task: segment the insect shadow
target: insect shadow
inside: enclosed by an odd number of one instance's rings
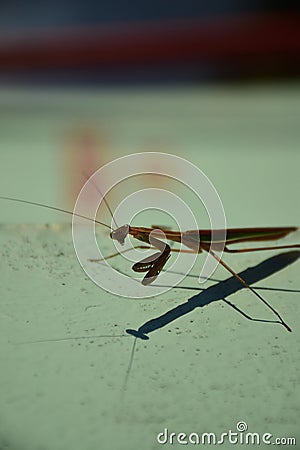
[[[245,287],[233,276],[227,279],[207,288],[201,292],[189,298],[186,302],[181,304],[162,315],[146,322],[136,330],[127,328],[126,332],[138,338],[145,340],[149,339],[148,334],[159,329],[164,327],[174,321],[198,308],[203,307],[211,303],[221,300],[236,310],[249,320],[272,323],[281,323],[276,320],[268,320],[252,318],[230,302],[225,298]],[[290,251],[272,257],[267,259],[255,266],[247,269],[239,273],[239,276],[246,280],[249,285],[262,280],[278,272],[296,261],[300,258],[300,251]]]

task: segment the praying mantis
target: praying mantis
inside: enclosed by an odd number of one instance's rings
[[[253,288],[226,263],[216,252],[220,249],[227,253],[241,253],[257,251],[275,250],[295,248],[300,248],[300,244],[284,245],[274,245],[262,247],[233,249],[229,248],[230,245],[235,244],[251,242],[263,242],[274,241],[285,237],[299,228],[295,227],[274,227],[252,228],[230,228],[226,230],[213,230],[201,230],[173,231],[156,225],[150,228],[131,226],[128,224],[113,229],[105,223],[90,218],[64,209],[40,203],[17,198],[0,196],[1,200],[13,201],[46,208],[77,216],[94,222],[98,225],[108,228],[110,231],[110,238],[117,241],[123,245],[127,237],[130,236],[143,243],[133,247],[143,249],[154,249],[159,250],[155,254],[143,259],[132,266],[132,270],[136,272],[146,272],[141,284],[146,286],[154,282],[170,257],[172,252],[195,253],[199,254],[203,252],[207,252],[245,287],[248,289],[276,315],[280,323],[287,331],[291,332],[292,330],[277,311]],[[164,233],[165,239],[177,243],[184,245],[186,249],[171,248],[169,244],[162,241],[160,235]],[[131,248],[108,256],[102,259],[108,259],[133,249]],[[113,214],[104,197],[104,200],[113,218]],[[102,261],[98,259],[93,261]]]

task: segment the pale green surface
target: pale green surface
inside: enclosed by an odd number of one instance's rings
[[[1,228],[2,268],[1,308],[1,449],[124,449],[155,449],[155,435],[165,427],[172,431],[200,432],[211,431],[218,433],[234,428],[237,420],[246,420],[251,431],[272,433],[276,436],[298,436],[299,416],[299,352],[300,344],[299,319],[300,309],[298,293],[264,292],[273,305],[279,309],[294,331],[290,335],[280,325],[250,322],[219,301],[194,311],[150,335],[150,341],[138,341],[125,396],[123,389],[133,341],[132,337],[105,337],[123,334],[126,327],[135,328],[184,302],[197,292],[174,289],[161,297],[142,301],[121,299],[102,291],[86,278],[75,258],[68,228],[6,226]],[[264,286],[298,288],[299,264],[296,263],[260,284]],[[267,311],[247,292],[241,291],[229,297],[252,316],[273,319],[272,314]],[[253,265],[264,258],[259,256],[233,262],[238,269]],[[185,285],[196,286],[196,280],[185,280]],[[98,308],[85,310],[85,306],[97,304]],[[74,340],[54,340],[69,337],[78,338]],[[224,276],[220,268],[215,275]],[[34,342],[45,339],[50,342]]]
[[[235,427],[237,420],[246,420],[251,432],[269,432],[279,436],[299,436],[299,402],[300,294],[264,291],[265,296],[280,312],[294,330],[289,334],[280,325],[251,322],[219,301],[194,311],[149,335],[150,341],[138,341],[125,396],[123,390],[133,342],[133,337],[94,337],[123,335],[126,328],[137,328],[188,300],[196,292],[175,289],[155,299],[132,300],[115,297],[103,291],[86,278],[75,257],[69,227],[6,225],[1,227],[0,398],[0,449],[92,450],[96,449],[129,450],[161,448],[155,442],[156,434],[165,427],[174,432],[224,432]],[[299,122],[299,89],[296,85],[270,88],[212,88],[193,91],[112,95],[74,93],[66,97],[44,94],[45,111],[41,114],[35,104],[29,108],[27,99],[11,91],[2,96],[2,113],[0,141],[1,194],[48,202],[61,206],[59,189],[63,180],[54,178],[60,166],[59,154],[52,154],[66,125],[78,119],[96,117],[111,134],[111,157],[145,149],[154,151],[156,142],[164,142],[157,149],[181,155],[196,163],[213,181],[223,200],[229,226],[299,225]],[[52,213],[25,206],[1,203],[1,222],[53,221]],[[299,261],[258,283],[262,286],[299,289]],[[240,291],[228,297],[253,317],[274,318],[249,292]],[[238,271],[258,264],[275,252],[225,257],[226,261]],[[91,336],[87,339],[56,341],[50,339]],[[130,270],[126,261],[114,261],[123,270]],[[183,285],[196,286],[196,279],[186,279]],[[215,277],[226,278],[227,274],[219,268]],[[86,306],[96,304],[100,307],[85,311]],[[300,242],[298,233],[291,242]],[[29,343],[45,339],[50,342]],[[220,448],[238,448],[224,445]]]

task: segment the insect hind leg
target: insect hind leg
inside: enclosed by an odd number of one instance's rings
[[[209,250],[209,252],[217,261],[239,281],[243,285],[248,289],[267,306],[278,318],[282,326],[283,325],[287,330],[287,331],[291,332],[292,330],[289,326],[283,319],[279,313],[257,292],[240,276],[230,267],[215,253],[211,250]]]
[[[224,252],[231,253],[244,253],[256,251],[274,250],[287,249],[300,248],[300,244],[294,244],[296,245],[292,245],[274,246],[262,247],[235,249],[231,249],[226,246],[224,249]]]

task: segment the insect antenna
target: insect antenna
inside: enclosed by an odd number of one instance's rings
[[[117,228],[119,228],[113,215],[112,209],[110,207],[105,197],[102,193],[100,189],[97,184],[96,184],[92,178],[92,176],[88,176],[85,172],[82,172],[83,176],[85,177],[87,181],[91,182],[97,191],[101,196],[109,212],[116,227]]]
[[[0,196],[0,199],[5,200],[13,201],[32,205],[41,207],[61,212],[79,217],[85,219],[103,226],[111,230],[113,229],[108,225],[104,223],[86,216],[75,213],[64,209],[48,205],[41,203],[30,201],[25,200],[12,197]]]

